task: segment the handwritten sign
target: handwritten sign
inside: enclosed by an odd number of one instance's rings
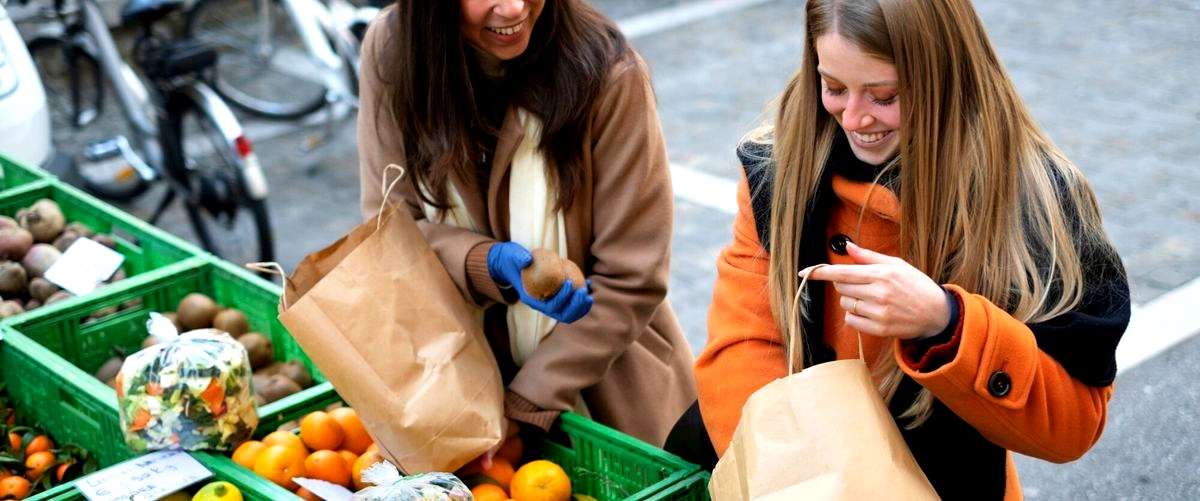
[[[78,238],[45,273],[45,278],[74,295],[83,295],[91,292],[101,283],[111,277],[121,265],[124,259],[123,255],[87,238]]]
[[[185,452],[177,450],[168,450],[155,452],[126,461],[79,479],[75,485],[89,501],[154,501],[213,475],[204,466]]]

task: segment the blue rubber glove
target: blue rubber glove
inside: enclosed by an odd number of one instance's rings
[[[590,280],[577,290],[571,280],[565,280],[559,291],[552,297],[543,301],[532,296],[525,291],[521,277],[521,271],[532,263],[532,257],[529,251],[516,242],[502,242],[493,245],[488,252],[487,261],[489,273],[498,286],[503,288],[512,287],[517,293],[520,301],[534,309],[562,323],[571,323],[585,316],[590,310],[594,299],[589,295]]]

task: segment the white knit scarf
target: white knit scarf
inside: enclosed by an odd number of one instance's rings
[[[525,133],[515,152],[510,170],[509,191],[509,231],[510,239],[530,250],[543,248],[555,251],[562,257],[567,257],[567,246],[563,213],[553,208],[553,193],[546,170],[547,163],[539,147],[542,129],[541,120],[523,109],[517,109],[517,117]],[[523,365],[540,343],[556,325],[556,321],[523,303],[518,303],[508,308],[507,320],[511,350],[514,361],[518,366]],[[478,232],[479,228],[472,219],[458,190],[451,182],[448,186],[451,208],[440,213],[436,208],[423,203],[423,210],[427,219]]]

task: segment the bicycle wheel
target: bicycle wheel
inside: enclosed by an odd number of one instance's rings
[[[186,191],[183,197],[183,205],[199,244],[211,253],[237,264],[274,260],[273,236],[266,201],[252,198],[247,194],[242,181],[240,162],[237,155],[211,117],[194,108],[182,111],[177,128],[183,163],[180,184]]]
[[[113,157],[106,161],[86,161],[81,153],[86,146],[122,135],[131,141],[136,136],[118,106],[116,98],[101,72],[98,61],[78,44],[60,38],[42,37],[30,41],[28,48],[43,84],[52,126],[52,140],[55,147],[71,156],[71,170],[67,172],[66,178],[97,196],[114,201],[127,201],[146,191],[147,184],[123,158]],[[135,144],[130,146],[137,154],[145,157]]]
[[[214,72],[213,85],[226,100],[241,109],[266,118],[293,119],[312,113],[325,104],[326,88],[318,65],[312,61],[296,28],[283,5],[277,0],[199,0],[187,14],[185,32],[187,36],[206,42],[218,50],[219,56]]]

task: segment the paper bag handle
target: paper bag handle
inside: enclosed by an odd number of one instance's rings
[[[382,195],[380,207],[377,216],[377,224],[376,231],[379,230],[383,222],[384,210],[388,203],[389,196],[398,183],[402,180],[406,172],[402,166],[394,163],[390,163],[384,169],[381,178],[381,191]],[[389,184],[387,181],[387,176],[388,172],[394,170],[398,171],[399,175]]]
[[[279,275],[285,283],[289,281],[285,271],[279,263],[275,262],[257,262],[255,263],[248,263],[244,264],[244,267],[251,270],[264,273]],[[287,303],[286,294],[281,294],[281,300],[285,310],[290,307]]]
[[[802,296],[806,288],[811,272],[821,267],[828,266],[824,262],[802,270],[797,275],[802,279],[794,296],[791,310],[789,314],[788,323],[789,328],[793,326],[799,326],[799,307]],[[795,355],[796,343],[794,337],[789,336],[787,340],[788,364],[788,375],[794,374]],[[865,362],[863,351],[862,335],[860,331],[855,330],[858,347],[858,358]]]

